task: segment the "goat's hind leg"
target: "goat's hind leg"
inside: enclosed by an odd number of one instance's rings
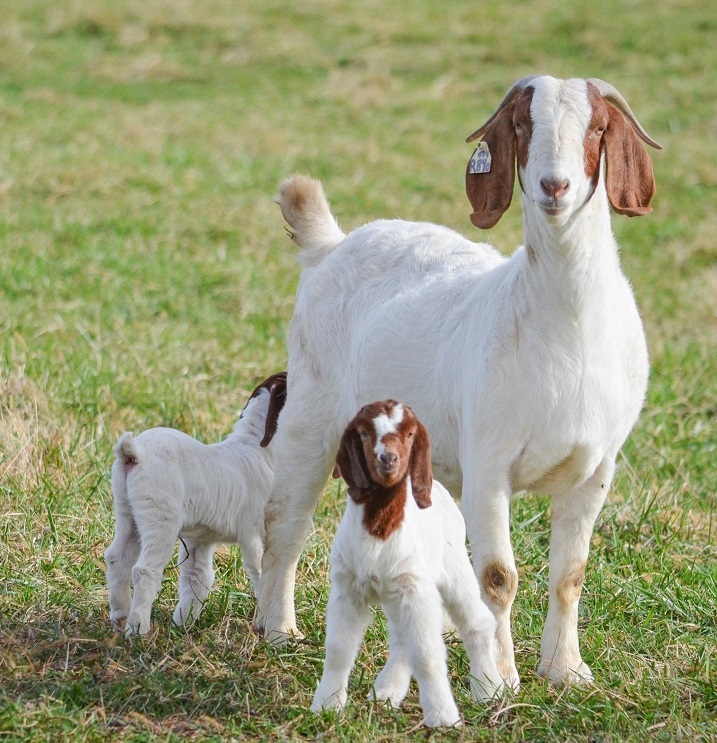
[[[194,542],[190,540],[180,538],[180,547],[177,560],[180,573],[179,582],[179,600],[173,614],[173,620],[176,625],[181,626],[198,619],[214,581],[213,558],[215,545],[211,543]]]
[[[131,572],[140,552],[140,539],[130,506],[126,496],[124,481],[119,479],[122,475],[116,471],[120,464],[116,463],[113,469],[113,484],[115,519],[115,533],[113,541],[105,552],[110,611],[110,619],[116,629],[120,630],[122,621],[129,615],[131,605]]]
[[[580,653],[577,626],[578,620],[578,608],[594,524],[605,500],[614,473],[614,461],[606,459],[601,463],[592,477],[584,484],[552,498],[551,509],[552,530],[551,535],[549,577],[549,608],[541,643],[541,660],[536,673],[558,684],[567,683],[585,683],[593,680],[592,671],[583,661]]]
[[[443,621],[442,603],[437,589],[414,580],[413,585],[402,590],[400,594],[384,602],[383,607],[393,627],[402,633],[411,668],[418,682],[424,724],[429,727],[452,727],[461,725],[461,719],[448,681],[447,654],[442,635]]]
[[[141,536],[142,546],[138,560],[132,569],[133,596],[131,609],[126,621],[125,635],[148,634],[151,624],[150,619],[152,605],[160,589],[165,566],[171,559],[179,528],[179,515],[166,512],[166,504],[162,504],[162,508],[147,507],[144,503],[142,512],[135,514],[137,522],[141,524]]]
[[[390,618],[388,618],[389,656],[385,665],[378,675],[368,696],[369,700],[388,701],[394,709],[400,706],[408,692],[412,675],[409,655],[400,629],[395,626]]]

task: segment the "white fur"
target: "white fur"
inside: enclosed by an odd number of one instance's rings
[[[327,607],[326,656],[322,678],[313,699],[312,710],[344,708],[347,698],[347,682],[365,630],[373,616],[368,606],[380,604],[388,619],[390,654],[386,665],[375,680],[370,699],[387,700],[396,708],[407,695],[412,674],[417,678],[424,722],[428,726],[456,726],[462,723],[448,681],[445,646],[442,637],[444,605],[465,644],[471,663],[471,687],[474,698],[486,700],[502,690],[503,683],[495,662],[495,620],[483,600],[465,548],[465,525],[459,510],[444,487],[434,480],[429,508],[419,509],[412,497],[409,481],[404,517],[402,525],[385,540],[371,536],[362,525],[363,507],[349,499],[331,551],[331,590]]]
[[[161,585],[164,568],[172,556],[177,538],[182,539],[179,554],[179,601],[172,617],[178,626],[198,617],[214,580],[213,555],[217,543],[238,543],[242,549],[243,561],[256,592],[260,576],[264,534],[264,508],[272,483],[273,443],[260,449],[270,397],[269,389],[263,388],[248,403],[233,431],[223,442],[206,445],[179,431],[167,428],[150,429],[135,437],[130,433],[123,434],[116,447],[117,458],[111,470],[116,520],[114,540],[105,553],[111,620],[118,628],[125,618],[125,635],[146,634],[150,629],[151,608]],[[134,591],[130,595],[130,576]]]
[[[471,242],[450,229],[433,224],[378,220],[339,238],[336,225],[304,221],[293,235],[299,246],[310,245],[310,261],[306,254],[288,339],[290,392],[277,435],[282,452],[272,493],[257,624],[273,642],[297,632],[293,604],[294,571],[344,426],[358,407],[371,400],[393,397],[408,403],[430,431],[435,473],[461,499],[476,571],[497,622],[498,668],[511,685],[518,686],[509,616],[518,580],[509,533],[509,503],[514,491],[533,490],[552,494],[549,609],[542,640],[539,673],[559,682],[592,679],[591,671],[581,658],[577,630],[578,600],[592,529],[610,486],[617,454],[639,414],[647,385],[648,361],[643,329],[631,288],[622,271],[611,227],[603,164],[594,194],[585,172],[584,147],[589,110],[585,81],[534,80],[531,113],[534,123],[527,166],[522,169],[525,244],[506,259],[487,244]],[[278,201],[288,219],[292,219],[291,194],[303,191],[326,203],[320,183],[298,175],[282,185]],[[552,178],[570,181],[557,213],[547,214],[539,181]],[[321,242],[321,256],[312,234],[334,234],[334,244]]]
[[[376,443],[374,451],[379,457],[386,452],[386,448],[382,438],[387,434],[397,432],[397,427],[403,419],[404,415],[403,407],[399,404],[395,408],[390,417],[384,414],[378,416],[373,420],[376,436]]]

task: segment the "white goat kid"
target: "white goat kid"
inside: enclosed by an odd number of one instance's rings
[[[474,225],[493,226],[511,202],[516,158],[523,194],[525,245],[506,259],[486,244],[471,242],[443,226],[394,220],[372,222],[345,236],[332,216],[320,183],[299,175],[281,185],[278,201],[304,264],[289,334],[289,395],[276,438],[282,453],[267,511],[267,532],[257,624],[273,642],[297,632],[293,602],[295,568],[345,423],[367,401],[392,397],[410,404],[430,432],[435,473],[461,500],[476,572],[497,622],[498,667],[505,679],[518,686],[509,618],[518,582],[508,526],[511,494],[522,489],[552,494],[549,601],[538,672],[557,682],[591,680],[592,674],[579,652],[577,628],[578,607],[592,530],[611,483],[616,456],[639,414],[647,386],[648,360],[643,330],[630,285],[622,272],[610,221],[610,207],[629,216],[648,212],[655,185],[651,163],[638,138],[654,146],[617,90],[603,81],[536,77],[517,81],[489,121],[470,138],[483,137],[493,158],[489,173],[465,174]]]
[[[388,617],[390,652],[388,662],[375,681],[372,698],[390,701],[397,708],[406,696],[412,675],[416,676],[426,726],[455,726],[462,722],[448,682],[445,647],[442,636],[444,605],[464,642],[471,664],[471,688],[475,699],[487,699],[502,690],[503,682],[495,662],[495,619],[481,598],[480,588],[471,567],[465,544],[465,526],[460,511],[445,488],[432,478],[429,436],[410,408],[392,400],[365,405],[344,431],[337,457],[337,467],[348,486],[349,499],[331,551],[331,590],[327,607],[326,654],[323,675],[312,702],[312,709],[344,708],[348,678],[365,631],[373,616],[368,606],[380,604]]]
[[[178,430],[166,428],[149,429],[134,438],[130,432],[121,436],[115,449],[117,458],[111,470],[116,521],[114,541],[105,552],[111,621],[118,629],[124,619],[126,636],[149,633],[151,608],[161,585],[164,568],[171,558],[178,536],[182,542],[179,552],[179,601],[173,615],[174,624],[181,625],[198,617],[214,581],[213,554],[217,543],[237,543],[241,546],[244,564],[256,592],[259,584],[264,537],[264,511],[273,478],[273,445],[269,447],[286,397],[286,373],[280,373],[268,378],[254,390],[232,432],[223,442],[206,445]]]

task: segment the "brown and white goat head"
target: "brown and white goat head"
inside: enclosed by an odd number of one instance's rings
[[[640,140],[657,149],[662,149],[645,131],[620,93],[610,84],[598,79],[578,79],[560,80],[547,76],[530,76],[516,82],[487,122],[467,138],[468,143],[481,137],[492,157],[486,172],[475,172],[469,161],[466,173],[466,192],[473,208],[471,220],[475,226],[486,229],[495,225],[510,204],[513,191],[516,160],[521,186],[528,200],[552,223],[563,224],[592,197],[600,180],[602,154],[606,161],[605,185],[611,206],[618,213],[633,216],[649,213],[655,185],[651,161]]]
[[[347,483],[349,496],[357,503],[365,505],[364,523],[369,533],[384,539],[401,524],[405,504],[407,480],[410,475],[412,493],[416,503],[422,509],[431,506],[432,475],[429,438],[426,430],[409,407],[394,400],[384,400],[365,405],[348,425],[342,437],[336,459],[336,468]]]

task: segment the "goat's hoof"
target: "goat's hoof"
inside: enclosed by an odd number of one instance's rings
[[[495,681],[486,677],[480,681],[471,675],[470,680],[471,693],[473,701],[478,702],[488,703],[501,698],[510,693],[517,693],[520,683],[519,679],[504,679],[500,677]]]
[[[194,601],[192,601],[185,604],[179,604],[177,605],[173,614],[173,623],[179,627],[183,627],[197,620],[201,612],[202,604],[197,605]]]
[[[138,620],[133,621],[131,617],[126,620],[124,632],[125,637],[129,638],[135,636],[145,636],[150,632],[151,624],[149,620],[144,621]]]
[[[295,627],[284,630],[279,629],[264,631],[263,634],[265,641],[272,646],[278,647],[286,645],[293,641],[300,641],[304,639],[304,635]]]
[[[450,728],[457,728],[462,727],[462,720],[458,711],[454,706],[454,709],[446,710],[441,710],[424,714],[423,722],[426,727],[433,728],[441,727]]]
[[[506,665],[501,665],[499,662],[498,666],[499,672],[503,680],[502,687],[502,691],[510,691],[517,694],[520,690],[521,682],[520,677],[514,664]]]
[[[109,619],[115,629],[119,631],[123,628],[124,622],[126,618],[129,613],[129,608],[127,609],[115,609],[110,611]]]
[[[322,698],[318,695],[316,695],[310,707],[311,711],[317,714],[327,710],[339,711],[345,708],[347,699],[347,695],[345,691],[331,694],[324,698]]]
[[[537,670],[538,675],[548,680],[553,684],[557,686],[568,685],[586,685],[590,684],[595,680],[592,671],[585,663],[581,661],[572,665],[565,665],[561,666],[550,660],[541,660]]]
[[[387,702],[392,708],[397,709],[400,707],[407,693],[407,689],[397,689],[386,687],[377,687],[372,687],[367,696],[368,701],[375,702]]]

